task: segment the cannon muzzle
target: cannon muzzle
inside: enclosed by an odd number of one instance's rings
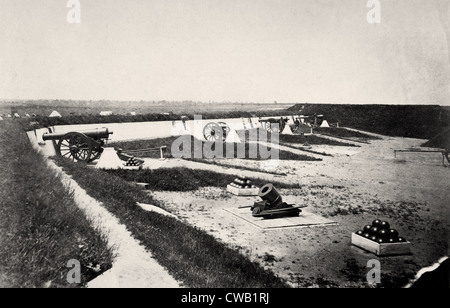
[[[258,194],[261,199],[268,202],[273,206],[275,206],[283,203],[281,195],[277,192],[273,184],[267,184],[263,186],[260,189]]]

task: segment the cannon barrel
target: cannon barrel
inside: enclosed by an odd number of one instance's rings
[[[269,183],[261,187],[259,191],[258,195],[262,200],[267,201],[273,206],[281,204],[283,202],[281,196],[272,184]]]
[[[110,134],[114,134],[111,132],[106,128],[100,128],[102,129],[98,129],[83,131],[79,131],[79,133],[81,133],[88,137],[92,138],[93,139],[104,139],[108,138]],[[63,136],[67,134],[67,132],[65,133],[44,133],[42,137],[43,141],[50,140],[58,140],[62,138]]]

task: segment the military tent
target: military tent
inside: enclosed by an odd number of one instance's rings
[[[55,110],[48,116],[51,117],[62,117],[60,113]]]

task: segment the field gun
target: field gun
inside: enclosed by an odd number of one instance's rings
[[[210,122],[204,126],[203,133],[204,137],[207,141],[220,142],[225,142],[225,141],[227,137],[230,132],[230,128],[227,123],[223,122]]]
[[[278,118],[260,119],[259,118],[259,123],[260,121],[262,127],[271,133],[281,133],[284,129],[286,125],[286,123],[289,121],[288,117],[282,117]]]
[[[90,130],[79,132],[57,133],[44,133],[42,137],[43,141],[52,140],[54,143],[56,152],[59,156],[71,159],[74,161],[79,161],[90,162],[96,159],[98,159],[103,151],[103,146],[105,142],[113,132],[111,132],[106,128]]]

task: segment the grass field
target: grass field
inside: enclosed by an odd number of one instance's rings
[[[137,116],[152,114],[191,115],[198,114],[210,118],[215,114],[237,114],[239,118],[244,114],[261,114],[261,110],[271,115],[275,115],[279,112],[284,110],[293,104],[277,104],[250,102],[243,103],[233,102],[206,102],[184,101],[96,101],[56,100],[28,100],[26,101],[0,101],[0,114],[16,112],[23,117],[26,113],[30,115],[34,114],[45,117],[51,114],[52,111],[57,110],[63,117],[76,116],[80,116],[99,117],[100,111],[110,111],[116,116],[125,116],[131,112],[135,112]]]
[[[0,125],[0,172],[1,176],[0,195],[0,287],[83,287],[89,281],[111,267],[114,253],[107,245],[105,237],[98,232],[74,202],[72,192],[65,188],[58,177],[51,172],[46,165],[44,158],[34,151],[19,121],[2,121]],[[67,280],[67,262],[72,259],[78,260],[81,265],[81,284],[69,284]]]

